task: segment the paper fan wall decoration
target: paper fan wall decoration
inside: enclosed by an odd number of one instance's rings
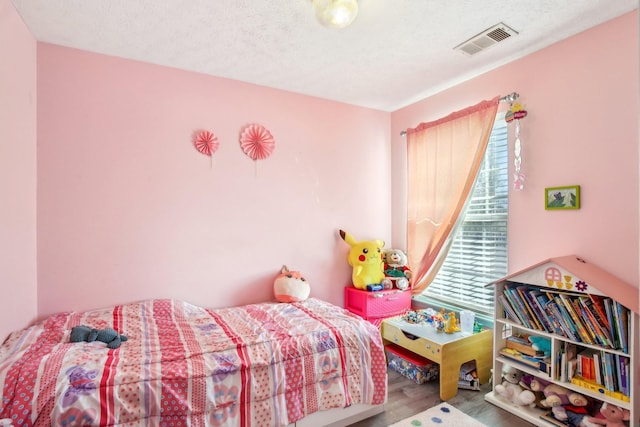
[[[203,154],[210,156],[218,150],[219,144],[218,138],[211,132],[206,130],[198,133],[195,138],[194,143],[197,150]]]
[[[240,144],[244,153],[253,160],[262,160],[268,158],[272,153],[275,147],[275,142],[273,137],[269,131],[264,126],[257,124],[250,124],[243,129],[240,136]]]

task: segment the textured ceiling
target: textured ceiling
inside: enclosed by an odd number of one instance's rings
[[[515,1],[493,0],[360,0],[360,14],[352,26],[340,30],[323,28],[315,19],[310,0],[11,0],[37,40],[99,53],[194,71],[385,111],[392,111],[637,8],[638,0],[525,0]],[[501,21],[520,33],[473,56],[466,56],[452,48]]]

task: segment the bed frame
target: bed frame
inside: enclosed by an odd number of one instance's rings
[[[384,411],[384,404],[380,405],[372,405],[356,404],[346,408],[339,408],[327,411],[322,411],[314,413],[295,423],[288,427],[345,427],[352,424],[378,414]]]

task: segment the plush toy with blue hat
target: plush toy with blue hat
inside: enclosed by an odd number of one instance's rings
[[[535,350],[542,351],[544,352],[544,356],[547,357],[551,355],[551,340],[548,338],[540,336],[529,336],[528,339],[532,344],[532,348]]]
[[[84,325],[83,325],[73,327],[70,336],[70,342],[83,342],[81,341],[92,342],[97,341],[106,343],[108,348],[113,349],[120,347],[121,343],[128,340],[127,336],[119,334],[117,331],[111,328],[97,329]]]

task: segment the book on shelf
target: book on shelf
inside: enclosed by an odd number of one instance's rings
[[[511,303],[514,310],[519,316],[524,326],[525,326],[531,329],[537,329],[532,322],[523,302],[514,286],[505,286],[504,290],[503,290],[507,298]]]
[[[596,363],[598,359],[596,350],[590,348],[586,348],[581,350],[577,355],[578,364],[577,369],[577,375],[587,380],[589,380],[599,384],[598,380],[598,376],[599,368],[596,367]]]
[[[560,301],[558,304],[562,303],[572,322],[582,342],[589,344],[594,344],[593,340],[582,322],[579,315],[575,311],[569,295],[565,293],[559,293],[558,296]]]
[[[611,391],[607,390],[604,386],[595,383],[595,381],[586,379],[577,375],[570,379],[572,384],[573,384],[591,391],[595,393],[602,394],[625,402],[629,402],[630,398],[628,394],[625,394],[619,391]]]
[[[601,313],[599,308],[595,304],[590,296],[580,296],[579,300],[582,306],[583,306],[590,321],[592,323],[604,346],[610,348],[614,348],[614,342],[612,338],[604,310],[604,304]]]
[[[581,350],[577,356],[577,361],[578,365],[575,374],[565,376],[568,380],[594,391],[611,395],[615,397],[619,395],[629,397],[629,389],[628,385],[629,371],[629,358],[618,354],[614,354],[607,351],[587,348]],[[622,397],[616,397],[620,399],[625,399]],[[573,381],[574,377],[578,380]]]
[[[508,305],[512,309],[508,312],[515,314],[518,319],[522,325],[526,327],[530,327],[529,323],[525,321],[525,318],[522,311],[517,304],[510,289],[509,290],[506,286],[503,290],[503,295],[506,300]]]
[[[580,297],[569,300],[585,328],[593,344],[601,345],[606,348],[607,344],[601,340],[601,337],[596,330],[597,325],[593,325],[584,308],[580,303],[578,298]]]
[[[570,315],[560,297],[555,295],[554,299],[554,303],[553,307],[559,312],[559,317],[569,332],[570,336],[573,341],[583,342],[581,336],[578,332],[577,327],[572,320]]]
[[[558,362],[558,366],[559,372],[556,374],[561,380],[563,382],[569,381],[576,373],[578,363],[577,354],[576,355],[577,349],[575,343],[564,342],[559,354]]]
[[[614,316],[620,336],[621,348],[623,352],[628,353],[628,342],[627,338],[628,324],[628,310],[621,304],[614,300],[614,308],[615,306]]]
[[[549,331],[561,336],[566,336],[560,324],[555,316],[551,311],[548,305],[550,300],[547,294],[539,291],[540,290],[534,290],[533,294],[539,305],[544,313],[551,330]]]
[[[594,294],[588,294],[589,299],[592,301],[594,310],[597,312],[602,322],[602,325],[606,325],[611,332],[611,326],[608,321],[606,313],[605,305],[604,300],[612,300],[608,297]]]
[[[616,367],[613,353],[604,352],[604,350],[601,354],[602,367],[603,373],[603,381],[606,389],[613,392],[613,391],[620,390],[620,388],[617,383],[617,379],[615,371]]]
[[[509,302],[508,301],[506,295],[504,295],[504,293],[498,296],[498,300],[499,299],[501,303],[507,318],[512,321],[520,325],[524,325],[520,319]]]
[[[530,329],[537,330],[562,336],[574,341],[606,348],[619,349],[628,354],[628,335],[630,314],[627,308],[608,297],[553,289],[547,289],[515,282],[507,282],[498,296],[503,308],[505,318]]]
[[[536,326],[536,329],[547,332],[553,332],[548,326],[545,320],[545,317],[543,312],[539,310],[537,302],[530,292],[533,289],[529,286],[522,285],[517,287],[517,289],[522,298],[531,317]]]
[[[615,324],[613,310],[613,301],[608,298],[603,300],[604,305],[605,307],[605,311],[608,322],[610,326],[610,330],[614,343],[614,348],[619,349],[622,347],[619,335]]]
[[[510,348],[505,347],[499,351],[499,354],[512,361],[517,362],[535,369],[544,372],[548,375],[550,375],[551,363],[550,358],[546,358],[532,357]]]
[[[574,333],[574,330],[568,325],[555,300],[551,298],[547,303],[547,307],[554,317],[560,326],[563,332],[563,335],[573,341],[578,341],[578,339]]]
[[[539,358],[544,357],[544,351],[534,349],[531,342],[525,337],[519,336],[514,335],[507,338],[505,344],[507,348],[515,350],[519,352],[528,356],[533,357]]]
[[[535,311],[540,320],[540,322],[544,328],[545,331],[551,333],[557,333],[556,328],[544,305],[548,299],[545,295],[536,288],[531,288],[526,292],[529,296],[529,300]]]
[[[616,354],[614,358],[615,360],[616,371],[616,375],[618,383],[618,390],[625,395],[629,396],[630,392],[629,381],[629,358]]]

